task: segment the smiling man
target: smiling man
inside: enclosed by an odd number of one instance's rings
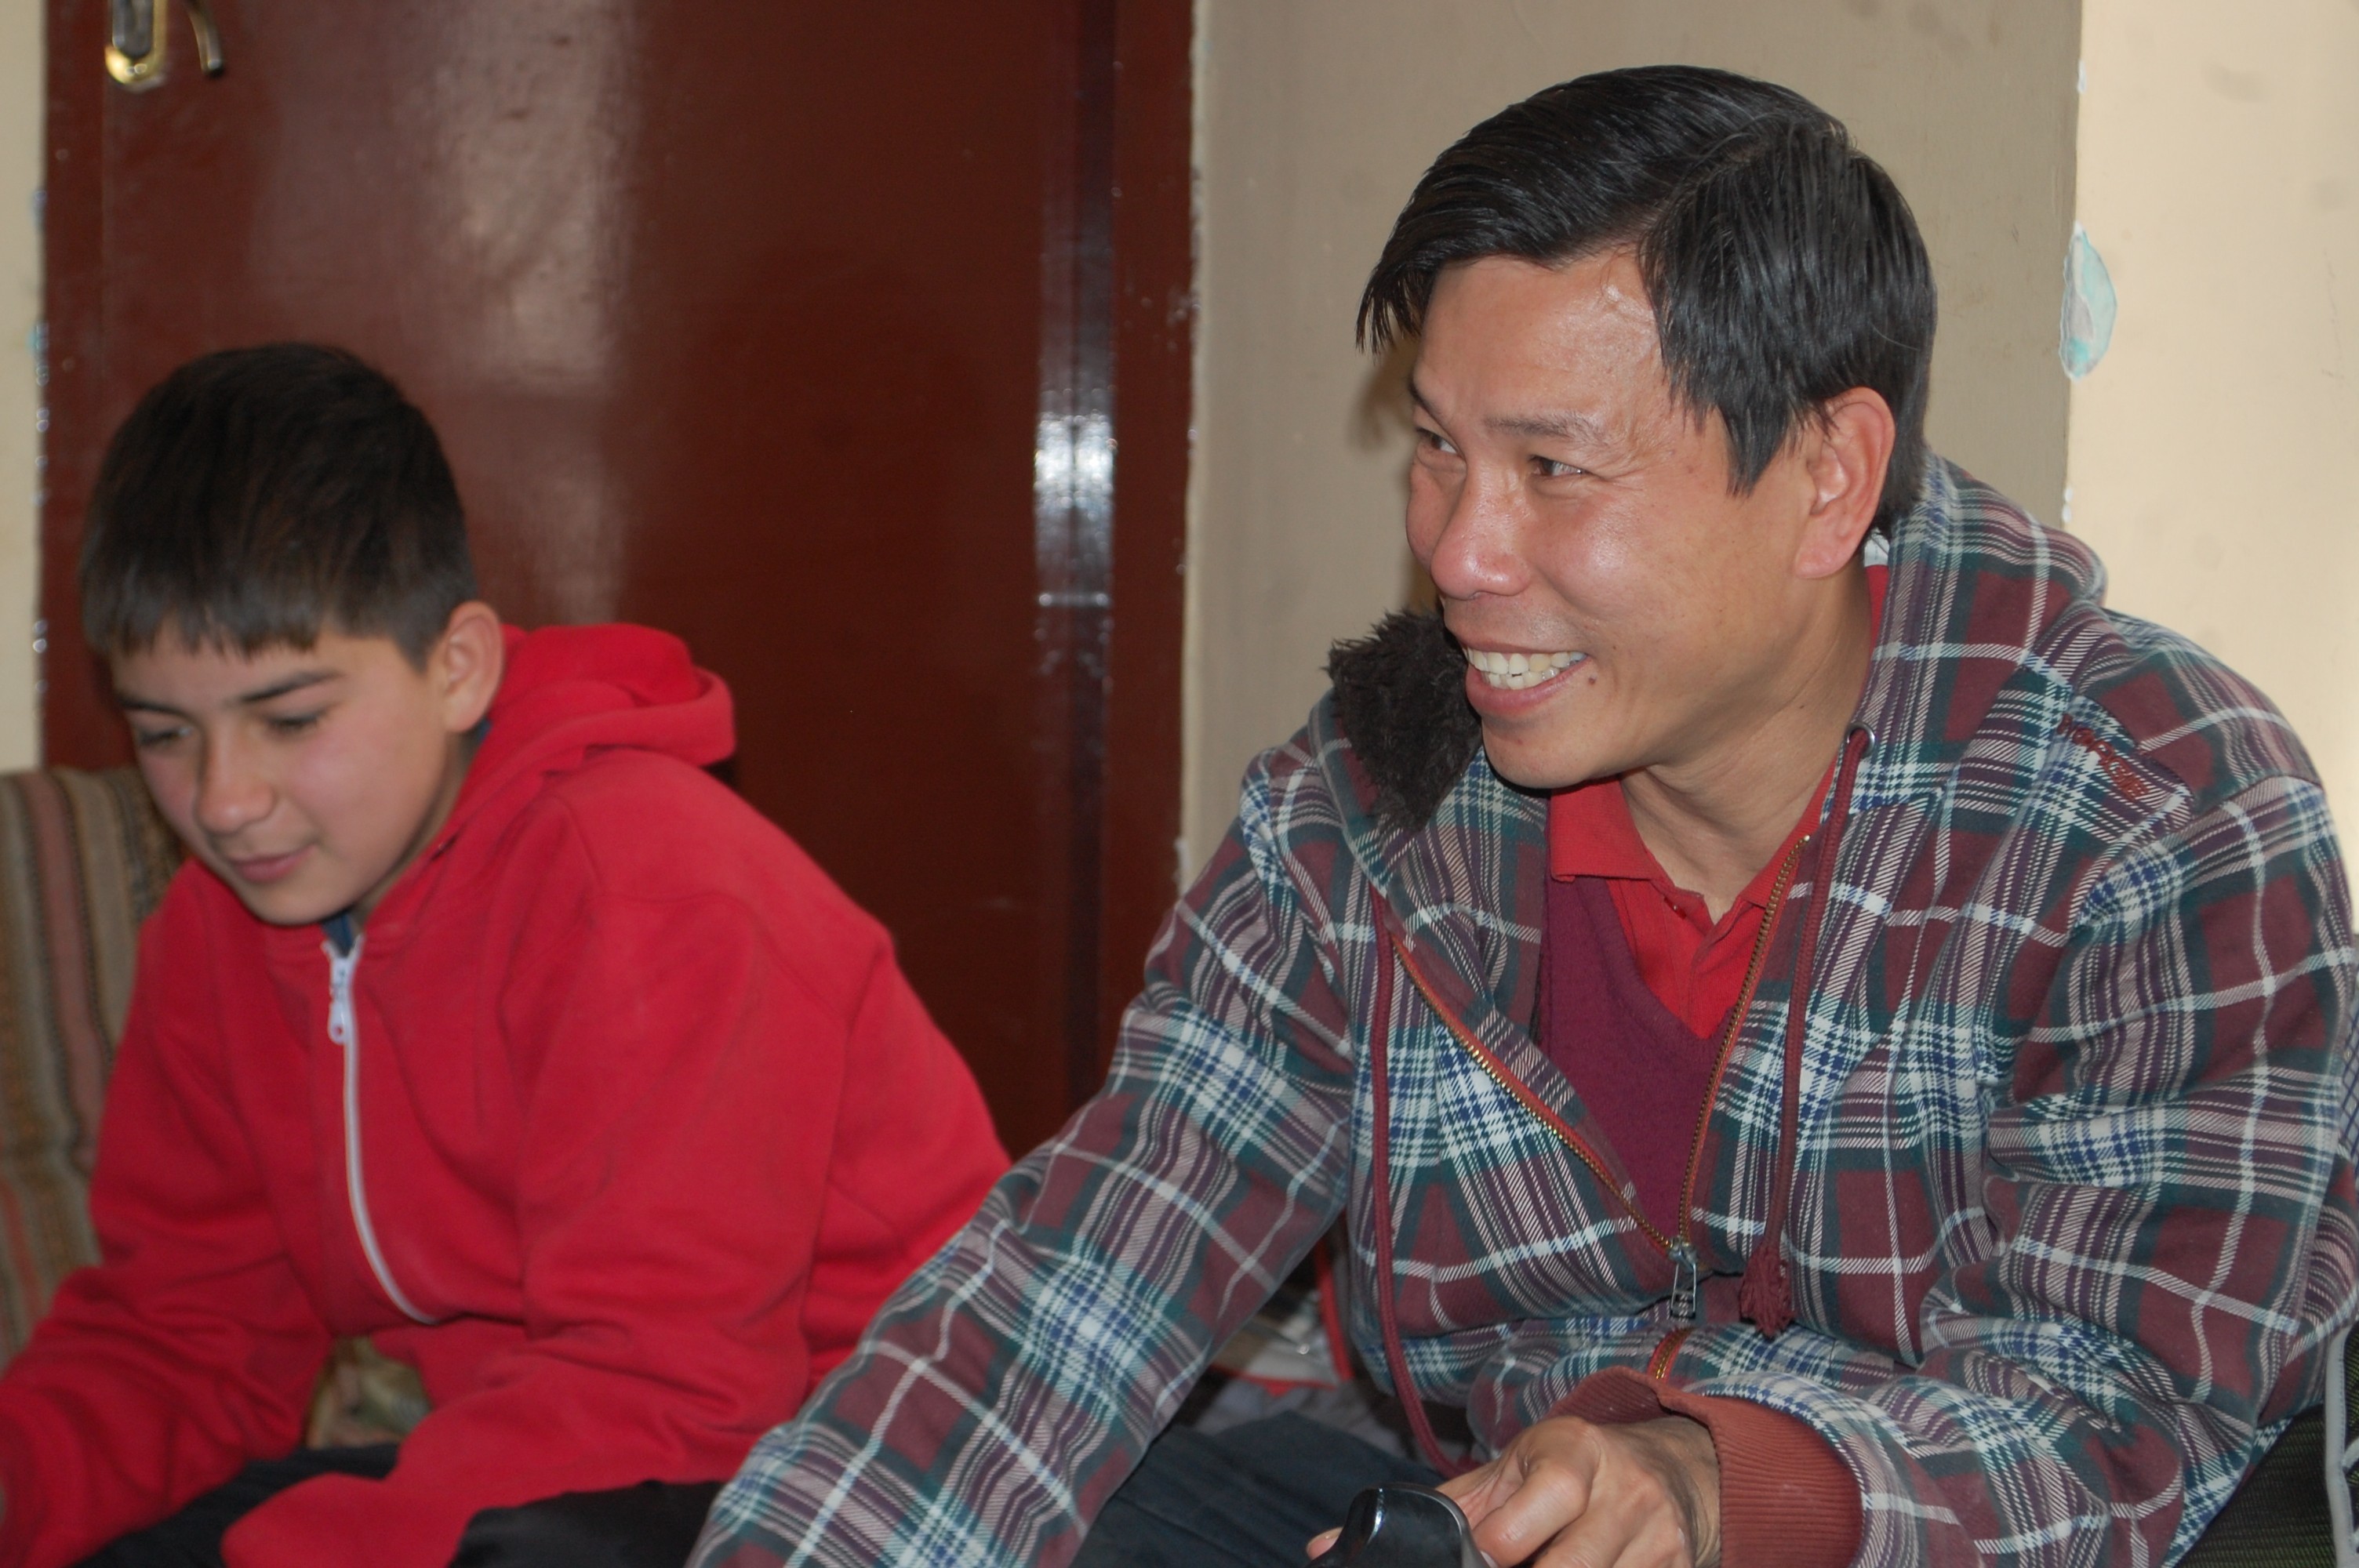
[[[2352,1173],[2353,965],[2344,877],[2314,770],[2267,699],[2181,638],[2105,609],[2095,559],[1924,449],[1934,289],[1906,203],[1833,120],[1789,92],[1724,73],[1668,68],[1584,77],[1509,108],[1441,155],[1403,211],[1364,297],[1363,332],[1416,345],[1408,535],[1441,602],[1339,650],[1308,728],[1249,770],[1234,828],[1164,930],[1103,1089],[883,1312],[857,1353],[722,1495],[697,1563],[1289,1563],[1364,1482],[1443,1476],[1497,1564],[2166,1562],[2187,1549],[2282,1421],[2318,1398],[2359,1278]],[[1398,1390],[1422,1465],[1298,1419],[1158,1435],[1205,1361],[1340,1216],[1351,1238],[1348,1329],[1374,1376]],[[1464,1411],[1474,1465],[1436,1441],[1429,1404]]]

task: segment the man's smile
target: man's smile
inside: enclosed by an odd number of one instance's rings
[[[1492,688],[1521,690],[1547,684],[1586,657],[1582,654],[1568,651],[1526,653],[1488,650],[1467,647],[1463,651],[1468,663]]]

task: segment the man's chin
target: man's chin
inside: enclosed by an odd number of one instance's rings
[[[1482,727],[1484,748],[1492,771],[1507,783],[1530,792],[1558,791],[1626,773],[1627,765],[1592,748],[1569,745],[1552,737],[1533,735],[1486,720]]]

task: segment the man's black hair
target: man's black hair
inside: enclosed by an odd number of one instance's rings
[[[80,571],[84,628],[92,646],[113,654],[147,649],[167,628],[192,643],[251,653],[272,646],[310,647],[322,631],[391,637],[419,668],[455,609],[478,594],[461,502],[435,431],[389,379],[349,352],[306,343],[283,343],[210,353],[182,365],[144,396],[110,441],[89,507]]]
[[[1871,387],[1888,403],[1898,429],[1875,521],[1887,527],[1917,502],[1926,458],[1923,428],[1937,303],[1929,264],[1911,211],[1883,169],[1854,147],[1842,124],[1792,91],[1725,71],[1669,65],[1601,72],[1550,87],[1483,122],[1432,163],[1398,218],[1364,292],[1357,322],[1361,342],[1381,349],[1419,332],[1438,275],[1451,264],[1503,255],[1554,265],[1625,245],[1633,249],[1656,315],[1661,356],[1675,395],[1699,415],[1717,409],[1727,429],[1734,490],[1749,490],[1802,421],[1851,387]]]

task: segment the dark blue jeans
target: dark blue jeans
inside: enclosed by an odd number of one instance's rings
[[[451,1568],[680,1568],[693,1545],[719,1484],[683,1485],[649,1483],[612,1491],[566,1495],[525,1507],[486,1509],[473,1518],[461,1541]],[[373,1447],[299,1451],[284,1459],[252,1463],[235,1477],[158,1525],[121,1539],[85,1561],[80,1568],[223,1568],[222,1538],[241,1518],[279,1492],[316,1476],[336,1473],[380,1477],[391,1472],[397,1450],[388,1444]]]
[[[1419,1462],[1393,1455],[1340,1430],[1291,1412],[1238,1425],[1209,1437],[1189,1427],[1168,1430],[1106,1507],[1085,1539],[1074,1568],[1303,1568],[1305,1545],[1313,1535],[1340,1525],[1353,1498],[1364,1487],[1398,1482],[1436,1483],[1437,1474]]]

